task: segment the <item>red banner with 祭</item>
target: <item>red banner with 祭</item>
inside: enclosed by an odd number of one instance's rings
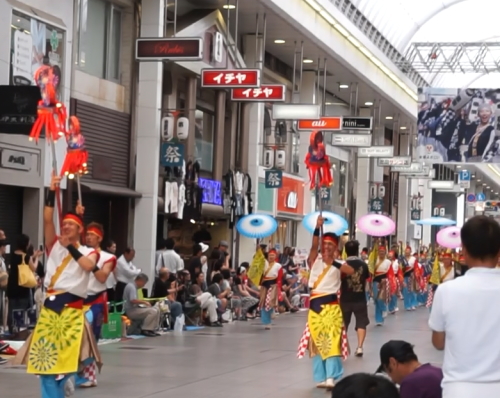
[[[260,88],[261,84],[261,71],[258,69],[237,69],[233,70],[223,69],[203,69],[201,72],[201,83],[202,87],[219,88]]]

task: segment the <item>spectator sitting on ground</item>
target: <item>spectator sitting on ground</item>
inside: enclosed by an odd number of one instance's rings
[[[227,307],[227,302],[231,297],[232,293],[230,288],[223,290],[222,287],[223,278],[221,274],[219,272],[213,276],[212,283],[208,288],[208,292],[214,297],[218,300],[218,306],[219,312],[224,313]]]
[[[280,313],[285,312],[290,312],[294,313],[298,311],[298,307],[290,302],[290,294],[295,283],[297,279],[292,275],[288,274],[283,277],[282,288],[282,293],[279,302],[279,306],[278,308]],[[300,301],[300,296],[299,299]]]
[[[166,297],[165,301],[168,305],[170,312],[171,321],[170,324],[173,330],[176,319],[183,314],[182,304],[176,300],[177,293],[184,288],[182,286],[178,286],[175,277],[171,275],[167,268],[161,268],[159,274],[160,275],[156,278],[153,286],[152,295],[153,298],[161,298]]]
[[[190,289],[192,284],[191,275],[187,270],[183,270],[177,273],[176,282],[175,286],[179,287],[176,300],[184,306],[186,302],[190,300]]]
[[[241,312],[242,305],[241,298],[234,294],[233,285],[231,274],[231,271],[228,269],[222,269],[221,274],[223,277],[223,281],[221,285],[222,290],[230,289],[231,291],[230,308],[233,310],[237,320],[246,321],[246,317],[242,316],[242,310]]]
[[[132,321],[140,321],[142,334],[149,337],[154,337],[160,335],[154,332],[159,325],[160,313],[158,309],[151,307],[151,304],[147,301],[138,299],[138,290],[144,288],[144,287],[148,281],[148,276],[142,273],[140,273],[133,282],[127,284],[124,289],[123,298],[125,302],[125,315]]]
[[[441,385],[443,378],[443,373],[441,369],[430,364],[420,364],[412,346],[409,342],[392,340],[383,345],[380,350],[380,354],[381,364],[377,372],[382,371],[388,375],[393,382],[400,385],[400,394],[401,398],[442,398],[442,393]]]
[[[195,275],[195,279],[194,282],[190,287],[189,293],[196,296],[207,291],[207,288],[205,280],[205,276],[203,272],[199,272]]]
[[[381,376],[366,374],[362,373],[358,373],[346,377],[338,382],[333,389],[331,397],[334,398],[399,398],[400,396],[397,387],[389,380]]]

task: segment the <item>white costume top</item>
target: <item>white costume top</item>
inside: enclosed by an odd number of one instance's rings
[[[452,265],[451,270],[445,277],[445,275],[447,271],[443,263],[440,263],[440,278],[444,278],[443,277],[445,278],[441,280],[441,283],[443,283],[454,279],[455,277],[455,273]]]
[[[276,279],[279,275],[280,270],[282,269],[282,265],[280,263],[276,262],[270,267],[268,261],[266,260],[263,276],[263,280],[271,280]]]
[[[392,263],[393,270],[396,275],[399,271],[399,262],[398,260],[394,260]]]
[[[376,277],[378,275],[386,274],[389,270],[391,265],[391,261],[388,259],[383,260],[380,264],[380,259],[377,259],[377,261],[375,264],[375,268],[374,268]]]
[[[90,296],[98,294],[103,292],[107,290],[107,286],[106,283],[102,283],[98,281],[92,272],[89,277],[88,295]],[[97,265],[101,270],[106,263],[113,262],[113,271],[116,265],[116,257],[110,253],[103,251],[99,251],[100,257]]]
[[[328,271],[313,292],[319,294],[336,294],[340,291],[341,285],[341,271],[334,265],[328,265],[323,262],[322,258],[318,258],[313,264],[310,270],[309,284],[309,288],[313,288],[315,284],[318,279],[323,273],[325,267],[328,267]]]
[[[45,286],[47,289],[51,288],[56,291],[68,292],[86,299],[89,282],[89,277],[90,273],[81,268],[75,260],[71,256],[67,249],[60,244],[58,240],[57,240],[51,249],[47,260],[46,275],[44,281]],[[57,279],[53,287],[50,286],[51,280],[59,266],[63,265],[63,262],[67,264],[61,274]],[[79,246],[78,249],[84,256],[88,256],[93,253],[98,253],[94,250],[83,246]]]
[[[409,270],[414,268],[415,267],[416,259],[414,256],[410,256],[410,257],[411,258],[407,259],[408,267],[407,269]]]

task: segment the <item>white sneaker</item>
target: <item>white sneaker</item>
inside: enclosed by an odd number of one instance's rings
[[[73,377],[70,377],[66,382],[64,386],[64,391],[65,397],[69,397],[73,395],[75,391],[75,386],[74,382]]]
[[[315,386],[318,388],[322,389],[327,388],[326,382],[325,381],[320,383],[319,383]]]
[[[397,306],[394,311],[397,312],[399,311],[399,309]]]
[[[329,389],[333,389],[333,388],[335,385],[334,380],[332,378],[328,378],[326,381],[326,388]]]
[[[355,356],[358,357],[362,357],[363,355],[363,349],[362,347],[358,347],[355,352]]]
[[[382,314],[382,317],[385,318],[387,317],[387,313],[385,310]]]
[[[97,386],[97,382],[96,381],[92,382],[90,381],[86,381],[88,382],[85,382],[79,385],[79,387],[84,388],[88,388],[95,387]]]

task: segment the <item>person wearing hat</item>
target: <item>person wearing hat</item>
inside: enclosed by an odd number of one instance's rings
[[[202,244],[204,243],[200,243],[198,244],[194,244],[193,246],[193,250],[192,252],[193,254],[189,262],[188,269],[191,275],[191,280],[195,280],[195,275],[200,272],[202,271],[203,263],[202,265],[201,258],[203,253],[208,249],[208,245]]]
[[[355,270],[343,260],[337,260],[336,250],[337,251],[339,239],[337,235],[332,233],[324,233],[321,240],[321,256],[319,252],[321,231],[324,220],[319,215],[313,237],[308,262],[310,269],[309,287],[310,291],[310,302],[308,314],[308,322],[302,337],[298,358],[303,357],[303,351],[307,348],[313,361],[313,376],[318,388],[333,389],[335,381],[341,378],[344,372],[342,361],[342,356],[349,354],[343,350],[348,347],[341,308],[339,304],[339,295],[341,288],[341,280],[342,274],[353,275]]]
[[[356,373],[341,380],[332,390],[332,398],[400,398],[400,397],[397,387],[388,379],[379,375],[372,375],[364,373]]]
[[[411,344],[405,341],[395,340],[391,340],[383,345],[380,350],[380,358],[381,364],[376,373],[383,372],[389,376],[392,381],[400,386],[400,398],[442,398],[442,392],[441,383],[443,379],[443,373],[441,368],[428,364],[421,364],[418,359]]]
[[[270,330],[272,321],[272,315],[279,303],[279,299],[281,294],[281,289],[283,277],[283,269],[280,263],[276,262],[278,253],[274,248],[268,251],[267,259],[265,261],[264,271],[261,278],[260,289],[260,297],[259,306],[261,310],[261,321],[266,330]]]

